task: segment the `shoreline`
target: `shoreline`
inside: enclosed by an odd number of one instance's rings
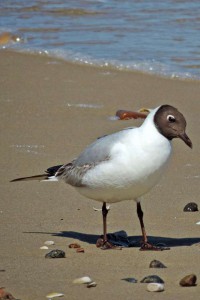
[[[158,72],[149,71],[147,70],[137,69],[125,66],[121,66],[110,63],[106,63],[108,62],[102,64],[95,61],[88,61],[86,62],[82,60],[74,59],[68,59],[64,57],[58,55],[53,52],[48,51],[32,50],[9,48],[0,48],[0,53],[3,52],[20,54],[25,55],[34,56],[44,58],[49,58],[50,60],[61,61],[61,62],[75,65],[85,67],[97,68],[107,71],[105,70],[110,70],[120,72],[126,72],[137,73],[149,76],[152,76],[160,78],[172,80],[189,81],[195,81],[199,82],[200,80],[200,76],[199,78],[194,75],[195,76],[188,77],[167,74],[163,74]]]
[[[2,146],[0,151],[1,175],[1,193],[0,208],[1,268],[6,272],[0,272],[2,286],[16,298],[42,300],[49,292],[60,292],[65,294],[64,298],[77,299],[81,296],[83,300],[94,299],[133,299],[133,293],[139,300],[147,297],[146,285],[139,282],[146,275],[157,274],[165,280],[165,290],[162,294],[162,299],[197,299],[199,294],[199,279],[200,275],[198,263],[200,242],[198,222],[200,217],[199,212],[191,213],[183,213],[183,207],[189,202],[196,202],[200,206],[198,198],[199,192],[199,130],[200,124],[199,113],[200,105],[199,101],[200,85],[198,81],[192,80],[172,79],[130,71],[120,71],[109,68],[105,70],[95,66],[80,65],[49,57],[7,51],[1,51],[0,59],[1,73],[0,81],[1,87],[0,95],[1,111],[1,138]],[[10,183],[10,179],[42,173],[48,167],[69,162],[97,137],[131,126],[140,125],[140,120],[118,121],[111,121],[110,117],[119,109],[137,110],[142,107],[152,108],[162,104],[170,104],[175,106],[187,117],[187,133],[193,142],[194,148],[188,150],[182,141],[173,141],[173,155],[168,169],[158,185],[144,197],[142,203],[147,233],[152,240],[169,242],[173,244],[170,251],[158,252],[141,252],[138,247],[124,249],[120,251],[102,251],[95,246],[95,240],[102,232],[102,224],[101,213],[93,211],[93,206],[100,208],[98,203],[82,197],[71,187],[64,184],[32,182]],[[125,201],[112,206],[108,216],[108,232],[125,230],[129,236],[138,238],[141,234],[135,203],[131,201]],[[180,288],[179,280],[189,273],[197,274],[197,286],[190,288]],[[97,287],[89,289],[82,285],[78,287],[72,283],[74,279],[87,275],[97,282]],[[46,260],[45,253],[53,249],[60,249],[66,252],[66,259]],[[149,264],[154,258],[166,264],[167,269],[149,269]],[[77,253],[67,246],[76,241],[85,249],[85,253]],[[46,240],[54,240],[55,244],[46,251],[40,249]],[[121,279],[134,276],[138,280],[138,284],[129,284]],[[156,299],[160,296],[152,292],[152,297]]]

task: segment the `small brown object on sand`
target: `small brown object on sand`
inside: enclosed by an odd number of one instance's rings
[[[1,286],[0,291],[0,300],[6,300],[6,299],[10,300],[14,300],[17,299],[13,297],[11,293],[5,291],[3,286],[2,288]]]
[[[124,110],[119,110],[116,112],[116,116],[121,120],[135,119],[142,118],[140,119],[145,119],[147,116],[147,114],[139,112],[136,112]]]
[[[180,280],[179,284],[184,287],[196,286],[196,282],[197,278],[195,274],[191,274],[186,276]]]

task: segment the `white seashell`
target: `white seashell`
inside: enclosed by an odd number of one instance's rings
[[[93,207],[93,210],[96,211],[102,211],[102,209],[100,208],[101,209]],[[111,208],[111,206],[109,205],[105,207],[108,209],[106,210],[110,210]]]
[[[93,210],[96,211],[102,211],[102,209],[100,209],[93,207]]]
[[[159,292],[164,291],[164,284],[160,283],[149,283],[147,286],[147,290],[151,292]]]
[[[200,225],[200,221],[195,224]]]
[[[46,298],[50,299],[58,297],[61,297],[65,295],[61,293],[51,292],[53,293],[48,293],[50,294],[46,295]]]
[[[93,281],[87,284],[87,288],[96,287],[97,285],[97,283]]]
[[[40,249],[45,250],[49,249],[48,248],[47,246],[43,246],[41,247],[40,248]]]
[[[48,246],[53,245],[56,243],[53,241],[45,241],[44,244],[46,245],[50,245]]]
[[[86,276],[83,277],[79,278],[78,278],[73,281],[74,284],[87,284],[92,282],[92,279],[90,277]]]

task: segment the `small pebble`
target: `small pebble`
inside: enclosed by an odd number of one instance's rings
[[[196,282],[197,278],[195,274],[191,274],[189,275],[188,275],[181,279],[179,283],[181,286],[186,287],[195,286],[196,284]]]
[[[193,212],[198,211],[198,205],[196,203],[192,202],[188,203],[184,208],[183,211],[186,212]]]
[[[140,282],[143,283],[164,283],[164,282],[159,276],[155,275],[149,275],[151,276],[147,276],[143,278]]]
[[[45,241],[44,244],[48,246],[53,245],[56,243],[53,241]]]
[[[147,290],[151,292],[160,292],[164,291],[164,284],[160,283],[149,283],[147,286]]]
[[[51,251],[45,255],[45,258],[65,258],[65,252],[61,250],[55,249],[57,250],[53,250]]]
[[[73,281],[74,284],[88,284],[92,282],[93,282],[91,278],[88,276],[83,276],[85,277],[78,278]]]
[[[137,283],[137,279],[133,278],[123,278],[122,280],[126,281],[130,283]]]
[[[150,262],[149,268],[166,268],[166,266],[161,262],[157,260],[154,260]]]
[[[49,249],[48,248],[47,246],[43,246],[41,247],[40,248],[40,249],[45,250]]]
[[[97,283],[93,281],[92,282],[87,284],[87,288],[96,287],[97,285]]]

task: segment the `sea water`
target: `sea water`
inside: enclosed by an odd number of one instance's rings
[[[168,0],[164,1],[158,0],[76,0],[28,0],[1,0],[0,5],[0,33],[9,32],[19,38],[6,44],[2,44],[0,48],[12,48],[22,51],[36,52],[64,58],[65,60],[98,65],[105,67],[111,65],[120,69],[130,69],[159,74],[163,76],[200,79],[200,0]]]

